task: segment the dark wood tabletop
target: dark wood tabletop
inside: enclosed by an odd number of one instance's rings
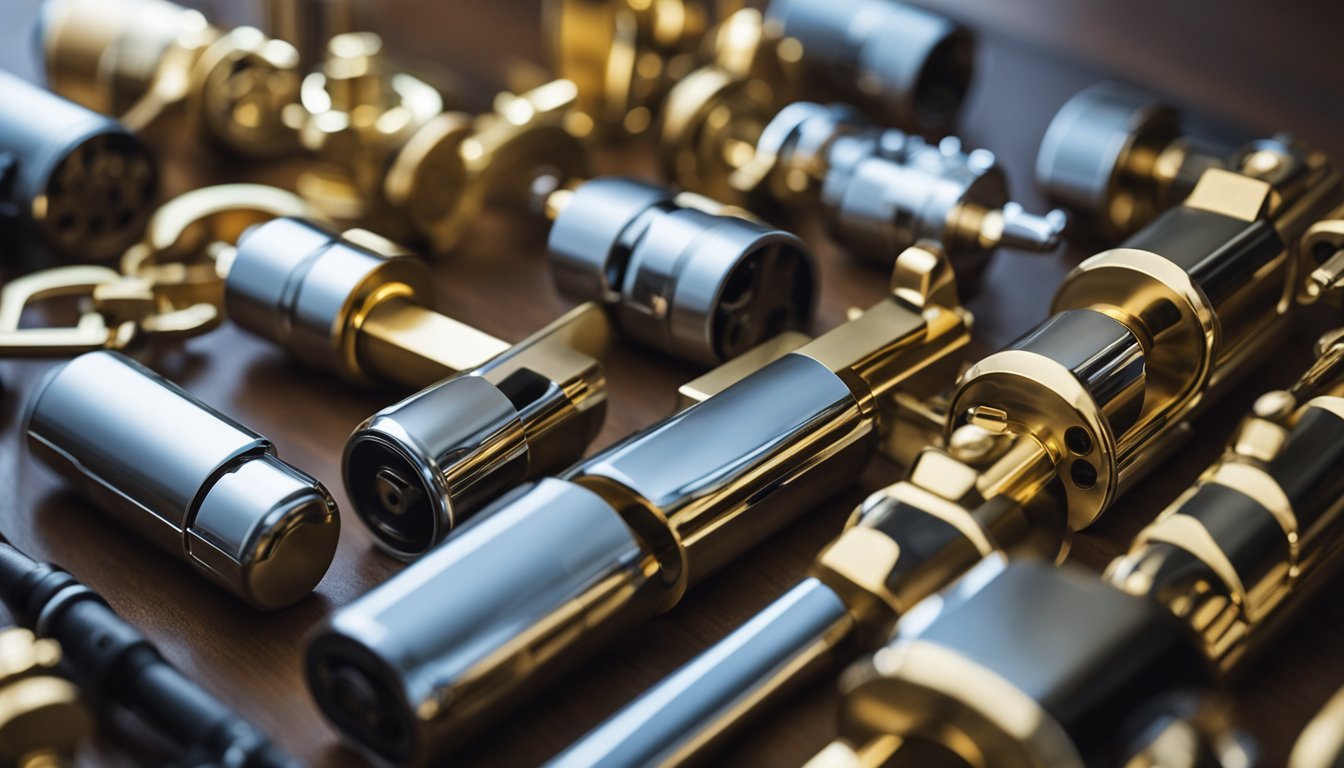
[[[961,135],[967,144],[992,149],[1006,166],[1013,191],[1029,209],[1044,210],[1031,176],[1037,146],[1050,117],[1071,94],[1096,80],[1118,78],[1147,85],[1202,114],[1266,134],[1285,128],[1344,159],[1344,8],[1336,3],[1269,5],[1247,0],[1134,0],[1122,4],[1069,0],[927,1],[980,31],[980,60]],[[370,535],[347,513],[335,562],[314,595],[286,611],[258,614],[117,526],[30,459],[19,435],[20,412],[27,391],[51,362],[4,362],[0,433],[0,530],[26,553],[62,564],[100,593],[193,678],[271,733],[284,748],[316,765],[361,764],[320,717],[299,674],[305,633],[331,612],[399,571],[400,565],[372,549]],[[634,630],[495,728],[481,733],[460,757],[468,765],[537,764],[586,731],[623,703],[718,639],[795,583],[863,495],[899,478],[896,467],[877,459],[855,486],[835,488],[834,499],[691,591],[677,608]],[[343,505],[338,457],[352,427],[403,393],[359,391],[288,361],[276,349],[227,325],[152,364],[210,404],[275,440],[282,457],[322,479]],[[376,23],[396,55],[458,74],[467,106],[480,109],[520,64],[546,65],[537,5],[527,0],[482,3],[388,0]],[[482,217],[458,252],[433,260],[442,311],[507,340],[519,340],[568,308],[552,289],[543,256],[545,225],[495,212]],[[1301,726],[1344,680],[1344,605],[1331,589],[1231,688],[1238,722],[1257,739],[1269,766],[1281,764]],[[1313,332],[1303,329],[1276,359],[1198,419],[1194,439],[1120,501],[1101,523],[1075,537],[1072,559],[1097,570],[1217,456],[1234,425],[1258,393],[1288,384],[1305,367]],[[1074,242],[1065,253],[1047,256],[1005,252],[996,258],[973,302],[978,352],[1006,343],[1044,317],[1051,291],[1069,268],[1101,245]],[[746,732],[721,758],[726,764],[798,765],[834,737],[838,696],[833,678],[809,686]],[[698,372],[627,343],[608,359],[609,415],[594,450],[670,413],[678,385]],[[835,326],[850,306],[866,306],[880,297],[886,276],[872,266],[842,256],[811,219],[787,223],[814,245],[822,265],[823,293],[814,331]],[[166,151],[168,194],[227,179],[291,183],[293,164],[241,167],[190,145]],[[0,67],[33,74],[30,28],[38,0],[0,0]],[[89,765],[134,765],[144,759],[124,735],[108,727],[87,756]],[[650,147],[637,142],[599,156],[600,170],[650,174]],[[243,5],[218,0],[220,14],[237,20]]]

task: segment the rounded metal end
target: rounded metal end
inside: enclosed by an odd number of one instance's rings
[[[380,548],[404,561],[417,558],[438,544],[457,525],[486,502],[525,479],[528,465],[527,445],[516,408],[504,393],[482,377],[468,375],[450,378],[377,413],[352,433],[343,453],[343,476],[355,512],[369,529]]]
[[[399,684],[397,675],[374,653],[352,636],[326,627],[309,642],[305,657],[305,672],[310,693],[325,716],[341,731],[364,748],[395,765],[408,765],[416,750],[415,714],[409,710],[407,693]]]
[[[1156,202],[1145,198],[1144,182],[1149,181],[1151,164],[1159,151],[1180,136],[1179,116],[1175,109],[1160,103],[1154,95],[1115,83],[1098,83],[1074,95],[1056,114],[1043,138],[1036,165],[1037,183],[1051,200],[1098,221],[1107,230],[1122,231],[1132,230],[1131,222],[1147,218]]]
[[[267,611],[290,606],[312,592],[330,567],[339,538],[339,517],[334,499],[318,481],[268,453],[244,461],[222,476],[208,489],[186,534],[187,546],[193,562],[210,576],[254,606]]]

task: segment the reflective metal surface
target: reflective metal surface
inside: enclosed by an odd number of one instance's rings
[[[278,459],[270,442],[205,405],[161,377],[118,353],[93,351],[54,370],[30,397],[25,431],[36,454],[127,527],[190,563],[197,571],[259,609],[275,609],[295,603],[314,589],[332,561],[339,533],[339,517],[330,494],[315,479]]]
[[[482,709],[520,694],[508,681],[546,668],[575,642],[591,642],[590,636],[553,631],[562,626],[586,627],[623,621],[619,610],[650,596],[645,549],[617,513],[596,494],[566,481],[547,479],[518,488],[461,528],[448,544],[438,548],[389,581],[340,610],[313,636],[306,662],[308,685],[322,711],[360,746],[383,760],[410,765],[433,764],[446,746],[461,741],[486,714]]]
[[[116,258],[140,236],[152,209],[158,182],[156,164],[145,146],[118,123],[59,97],[6,72],[0,71],[0,174],[0,219],[12,265],[23,242],[35,243],[42,252],[36,260],[108,261]]]
[[[853,100],[900,127],[935,134],[947,131],[955,122],[970,83],[974,60],[974,40],[970,31],[941,16],[905,4],[886,0],[772,0],[766,8],[766,26],[776,38],[793,38],[802,48],[797,57],[812,81],[811,86],[817,98]]]
[[[556,218],[547,242],[556,288],[570,299],[598,301],[608,306],[622,331],[640,342],[696,363],[714,364],[727,360],[779,333],[804,327],[815,305],[816,271],[810,250],[794,235],[739,217],[726,210],[705,210],[688,206],[664,189],[631,179],[611,177],[587,181],[572,192]]]
[[[724,736],[723,724],[731,722],[726,711],[739,706],[760,706],[760,700],[784,693],[777,683],[794,681],[802,669],[821,665],[833,649],[827,637],[844,631],[851,620],[845,604],[830,589],[814,579],[807,579],[786,593],[737,630],[622,708],[619,712],[546,764],[552,768],[580,768],[599,764],[609,768],[680,764],[682,754],[703,749],[707,743]]]

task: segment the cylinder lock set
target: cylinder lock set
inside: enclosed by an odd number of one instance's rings
[[[862,502],[796,587],[552,758],[552,766],[672,765],[699,761],[809,678],[841,674],[840,735],[809,766],[1246,765],[1250,748],[1225,715],[1218,686],[1249,667],[1338,568],[1344,543],[1344,333],[1329,332],[1292,386],[1260,397],[1223,454],[1098,577],[1062,564],[1073,535],[1104,517],[1144,515],[1130,489],[1192,435],[1192,420],[1244,378],[1313,304],[1335,304],[1344,271],[1344,180],[1325,154],[1284,134],[1227,146],[1189,134],[1177,110],[1127,86],[1095,85],[1065,103],[1043,137],[1035,180],[1058,209],[1036,215],[1014,201],[995,155],[950,136],[973,75],[974,37],[956,22],[889,0],[772,0],[761,10],[683,0],[550,0],[542,10],[558,79],[499,94],[479,115],[451,109],[460,96],[390,60],[352,2],[266,2],[266,29],[225,29],[168,0],[46,0],[36,32],[49,91],[0,73],[0,223],[14,275],[0,291],[0,357],[69,357],[28,394],[22,430],[34,455],[116,520],[256,610],[283,610],[312,592],[333,563],[341,525],[334,495],[267,440],[135,360],[230,321],[305,365],[357,387],[401,390],[402,397],[357,425],[341,453],[345,497],[380,549],[410,565],[321,621],[305,647],[304,676],[320,712],[359,750],[382,765],[434,765],[636,623],[676,607],[690,589],[849,484],[881,453],[906,473]],[[293,765],[269,739],[172,667],[145,638],[70,575],[0,542],[0,598],[23,629],[0,631],[0,756],[14,766],[63,765],[104,707],[135,711],[193,764]],[[484,212],[549,221],[547,270],[571,309],[520,341],[503,340],[466,324],[436,297],[428,254],[451,254]],[[1038,325],[1004,348],[972,360],[968,296],[998,249],[1054,252],[1067,228],[1110,243],[1067,274]],[[591,453],[608,405],[603,359],[617,338],[709,370],[682,388],[682,408]],[[836,244],[890,277],[879,302],[811,338],[820,271],[807,244],[770,222],[816,213]],[[160,200],[156,159],[197,139],[217,155],[300,163],[294,192],[246,183],[207,187]],[[650,142],[669,185],[590,172],[596,142]],[[1340,755],[1337,700],[1302,734],[1293,766],[1327,766]],[[77,298],[76,323],[33,327],[25,319],[38,301]]]

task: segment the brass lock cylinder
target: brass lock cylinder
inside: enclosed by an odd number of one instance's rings
[[[851,100],[869,112],[894,125],[922,133],[940,134],[952,129],[970,84],[974,63],[974,38],[969,30],[944,17],[893,0],[772,0],[765,11],[766,32],[776,39],[795,41],[802,51],[794,51],[789,58],[797,60],[810,80],[811,89],[819,98]]]
[[[146,224],[158,189],[155,161],[143,144],[116,121],[93,112],[9,74],[0,71],[0,222],[9,221],[56,260],[107,261],[118,257],[138,239]]]
[[[116,352],[90,352],[54,369],[29,398],[24,430],[35,454],[128,528],[185,561],[212,582],[261,610],[288,607],[311,592],[326,572],[335,554],[340,520],[332,497],[318,481],[277,457],[271,441],[229,419],[140,364]]]
[[[802,329],[810,318],[816,299],[816,272],[811,251],[795,235],[734,215],[708,200],[687,200],[664,188],[631,179],[610,177],[586,181],[572,191],[562,190],[565,202],[555,219],[548,241],[553,279],[560,294],[577,301],[595,301],[607,307],[623,332],[640,342],[696,363],[717,365],[783,331]]]

